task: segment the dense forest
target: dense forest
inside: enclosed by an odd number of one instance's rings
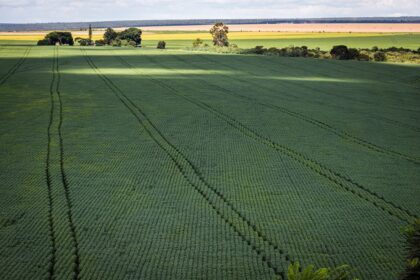
[[[115,21],[87,22],[35,23],[0,23],[0,31],[22,31],[45,30],[75,30],[86,29],[87,23],[91,24],[93,28],[105,28],[109,27],[114,28],[122,27],[155,26],[188,25],[197,25],[212,24],[215,22],[222,21],[226,24],[263,24],[286,23],[292,23],[296,24],[307,23],[420,23],[420,17],[365,17],[361,18],[313,18],[291,19],[203,19],[181,20],[137,20]]]

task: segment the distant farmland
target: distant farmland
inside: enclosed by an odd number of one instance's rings
[[[319,47],[324,50],[329,50],[335,45],[344,44],[351,47],[362,48],[371,48],[375,46],[382,48],[386,48],[394,46],[416,49],[420,46],[420,33],[409,34],[399,33],[384,34],[374,33],[351,33],[353,34],[345,33],[288,33],[266,32],[230,32],[230,41],[242,48],[251,48],[260,45],[267,47],[286,47],[291,45],[298,46],[306,45],[311,48]],[[156,31],[144,32],[143,39],[143,47],[148,48],[155,48],[158,41],[163,40],[167,42],[167,48],[174,49],[187,48],[192,46],[192,41],[198,38],[203,39],[205,43],[211,44],[210,34],[207,32],[178,32],[164,31],[160,32]],[[8,34],[0,33],[0,44],[18,45],[21,44],[34,44],[45,35],[45,33],[27,34]],[[100,39],[103,35],[94,33],[94,39]],[[86,36],[86,32],[80,33],[75,32],[75,35]]]

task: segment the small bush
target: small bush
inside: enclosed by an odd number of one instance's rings
[[[201,47],[203,45],[203,41],[199,38],[198,38],[194,41],[193,42],[193,47]]]
[[[105,41],[101,39],[100,40],[96,40],[95,43],[96,46],[104,46],[105,45]]]
[[[165,49],[166,47],[166,42],[164,41],[159,41],[157,45],[157,49]]]
[[[369,61],[371,58],[368,51],[360,51],[357,59],[361,61]]]
[[[79,44],[81,46],[92,46],[94,44],[92,40],[88,39],[80,38],[76,38],[76,40]]]
[[[288,268],[287,275],[287,280],[346,280],[355,279],[351,277],[352,269],[347,265],[342,265],[335,268],[321,268],[314,270],[315,269],[314,265],[310,265],[303,269],[299,266],[301,265],[297,262],[293,262],[295,263],[290,264]]]
[[[121,40],[117,39],[116,39],[112,41],[111,44],[112,46],[117,47],[121,47],[122,45],[122,44]]]
[[[359,50],[358,50],[354,48],[349,48],[348,50],[348,54],[347,59],[358,59],[359,55],[360,55]]]
[[[267,50],[262,46],[257,46],[253,49],[251,49],[252,52],[256,54],[265,54],[263,53]]]
[[[41,39],[43,40],[39,40],[37,43],[38,46],[41,46],[50,45],[50,44],[49,40],[45,39]]]
[[[403,229],[403,233],[407,240],[407,253],[406,268],[404,272],[400,277],[400,279],[405,280],[411,280],[420,279],[420,219],[418,219],[414,221],[414,223],[409,225]]]
[[[374,53],[373,57],[375,61],[381,62],[386,61],[386,55],[385,53],[381,51],[378,51]]]
[[[128,44],[128,46],[135,47],[137,46],[136,42],[134,41],[129,41]]]
[[[380,49],[376,46],[374,46],[374,48],[373,46],[371,50],[374,52],[380,51],[378,50]]]

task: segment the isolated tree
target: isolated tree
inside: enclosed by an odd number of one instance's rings
[[[91,24],[89,24],[88,37],[91,42],[92,40],[92,29]]]
[[[118,33],[114,31],[115,30],[111,28],[107,28],[103,36],[104,43],[110,45],[117,37]]]
[[[210,34],[212,35],[213,39],[213,44],[216,46],[228,46],[229,44],[227,35],[229,31],[228,30],[228,26],[224,25],[225,24],[221,22],[217,22],[210,30]]]

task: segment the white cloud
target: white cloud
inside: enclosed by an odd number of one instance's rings
[[[420,9],[420,0],[386,0],[368,1],[356,0],[352,1],[346,0],[337,0],[333,1],[327,0],[233,0],[145,0],[12,0],[0,0],[0,22],[31,22],[84,21],[146,19],[180,19],[203,18],[267,18],[336,17],[385,16],[417,16]]]

